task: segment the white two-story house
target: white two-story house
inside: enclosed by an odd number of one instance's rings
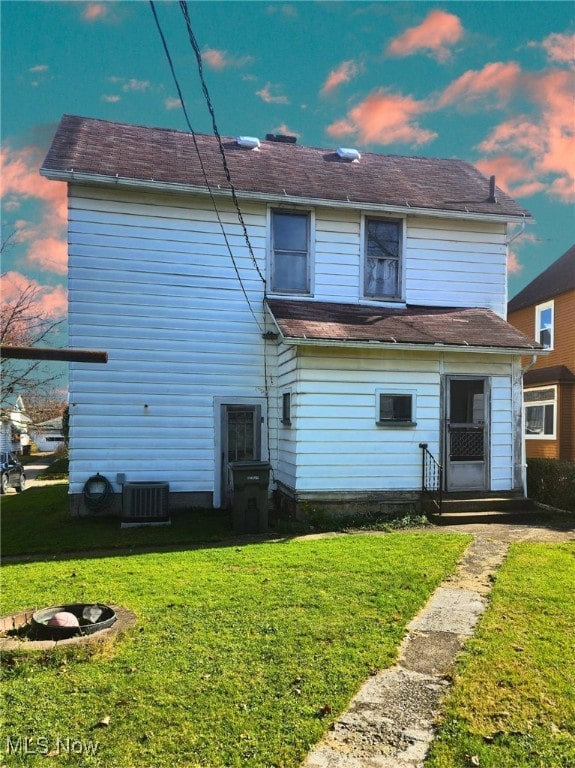
[[[539,346],[505,321],[508,227],[531,218],[529,213],[467,163],[458,160],[395,156],[302,146],[284,137],[223,139],[220,147],[216,137],[67,116],[63,117],[40,173],[50,179],[67,182],[69,191],[69,325],[71,346],[107,350],[110,359],[106,365],[70,365],[70,493],[78,511],[87,479],[100,472],[119,496],[124,482],[168,481],[172,506],[226,506],[229,499],[229,461],[257,459],[271,463],[271,488],[284,508],[320,507],[377,510],[417,500],[422,485],[422,443],[444,467],[444,491],[483,493],[519,492],[523,489],[521,357]]]

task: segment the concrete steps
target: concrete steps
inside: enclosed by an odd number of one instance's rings
[[[443,525],[505,523],[526,523],[540,515],[540,511],[532,501],[519,494],[504,494],[478,497],[468,494],[446,494],[443,499],[441,515],[435,508],[427,508],[426,514],[431,523],[438,525]]]

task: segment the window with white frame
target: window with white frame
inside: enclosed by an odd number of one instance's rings
[[[403,224],[401,220],[367,217],[365,223],[364,297],[368,298],[397,300],[401,298],[401,287]]]
[[[551,301],[546,303],[536,306],[536,326],[535,331],[536,339],[545,349],[553,349],[554,325],[554,302]]]
[[[383,390],[377,392],[377,422],[378,426],[408,427],[416,425],[415,418],[415,395],[411,392],[392,392]]]
[[[556,439],[557,390],[556,386],[530,389],[524,391],[524,411],[525,437],[531,439]]]
[[[307,212],[285,211],[273,210],[271,214],[271,292],[278,293],[310,294],[310,242],[311,214]]]

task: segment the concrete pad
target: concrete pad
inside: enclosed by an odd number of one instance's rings
[[[349,708],[334,725],[332,731],[328,732],[317,747],[308,756],[303,768],[382,768],[419,765],[424,758],[433,737],[433,721],[448,685],[447,681],[394,666],[371,678],[363,685]]]
[[[400,662],[405,669],[429,675],[437,675],[443,677],[449,675],[455,659],[463,646],[466,637],[449,632],[418,632],[409,633],[404,640],[400,649]]]
[[[459,635],[472,635],[475,625],[487,606],[487,600],[476,592],[472,591],[439,587],[422,611],[407,627],[409,631],[436,632],[449,632]]]

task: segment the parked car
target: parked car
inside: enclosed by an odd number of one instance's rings
[[[6,494],[9,488],[14,487],[18,493],[24,490],[26,481],[24,469],[22,465],[16,456],[10,452],[4,451],[1,454],[1,474],[0,493]]]

